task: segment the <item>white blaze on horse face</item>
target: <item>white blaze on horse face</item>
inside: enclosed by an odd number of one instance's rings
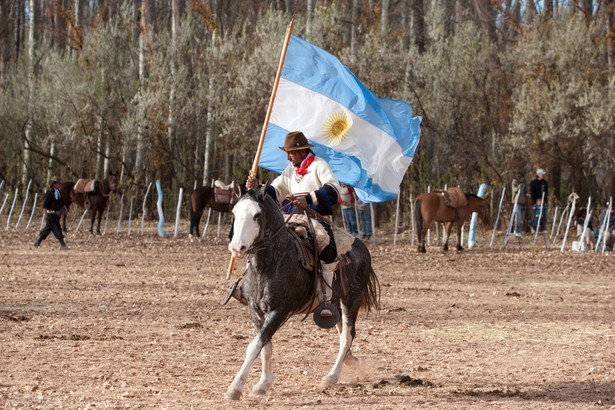
[[[261,211],[259,204],[253,200],[246,198],[239,201],[233,208],[234,220],[233,228],[234,232],[229,247],[229,251],[235,256],[245,253],[252,245],[258,236],[260,231],[260,227],[257,218]]]

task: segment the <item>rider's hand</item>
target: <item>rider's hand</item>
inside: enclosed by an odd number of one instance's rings
[[[254,176],[250,174],[247,179],[245,184],[247,189],[256,189],[259,185],[259,184],[258,180]]]
[[[294,205],[301,209],[306,209],[308,205],[307,200],[305,196],[301,195],[301,196],[294,197],[293,202]]]

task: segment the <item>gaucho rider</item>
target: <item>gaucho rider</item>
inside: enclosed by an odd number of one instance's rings
[[[327,162],[320,158],[315,156],[307,139],[301,131],[294,131],[287,134],[285,138],[284,146],[279,148],[285,152],[290,163],[279,177],[275,179],[269,187],[268,193],[280,204],[285,201],[291,201],[290,205],[284,208],[285,212],[291,213],[295,207],[302,209],[309,207],[321,215],[333,215],[333,210],[332,206],[338,202],[340,185]],[[330,303],[332,295],[331,286],[336,265],[337,251],[331,226],[324,221],[320,221],[330,237],[329,243],[321,252],[319,256],[322,266],[322,275],[326,283],[324,291],[317,292],[321,295],[321,303],[326,302]],[[259,184],[255,177],[250,175],[246,183],[247,189],[256,189]],[[320,312],[320,316],[324,318],[331,317],[333,313],[327,308],[323,308]],[[316,281],[320,285],[321,281]]]

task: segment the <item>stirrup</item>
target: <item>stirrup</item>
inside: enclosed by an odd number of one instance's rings
[[[313,320],[319,327],[324,329],[328,329],[332,328],[336,326],[340,319],[340,314],[336,306],[326,301],[320,304],[313,312]],[[327,317],[322,315],[321,313],[324,309],[331,311],[331,316]]]

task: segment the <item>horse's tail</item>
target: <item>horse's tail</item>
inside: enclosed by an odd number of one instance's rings
[[[194,229],[198,224],[198,220],[195,221],[196,217],[194,210],[194,205],[193,203],[196,199],[196,190],[193,190],[190,199],[189,204],[190,226],[190,235],[194,235]]]
[[[423,217],[421,211],[421,206],[422,200],[418,197],[415,202],[415,219],[417,234],[420,243],[423,224]]]
[[[367,283],[363,293],[363,301],[361,307],[365,312],[369,312],[373,309],[378,310],[380,309],[380,298],[381,290],[379,280],[375,272],[370,265],[370,271]]]

